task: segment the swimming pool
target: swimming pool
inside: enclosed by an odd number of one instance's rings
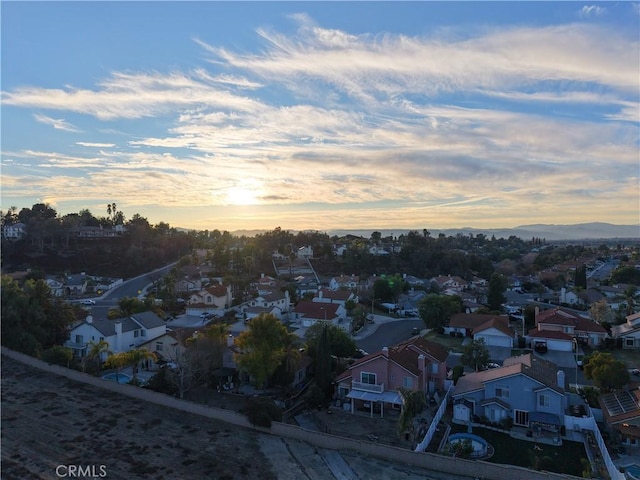
[[[626,474],[628,479],[633,480],[640,480],[640,466],[635,464],[634,464],[627,467],[625,467],[625,472]]]
[[[489,453],[490,447],[487,441],[477,435],[469,433],[457,433],[449,436],[448,439],[448,444],[452,446],[463,442],[466,440],[470,440],[473,451],[470,456],[472,458],[478,458],[487,456]]]
[[[122,384],[126,384],[130,382],[132,378],[131,376],[124,373],[110,373],[103,376],[102,379]]]

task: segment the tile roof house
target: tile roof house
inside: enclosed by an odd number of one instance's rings
[[[340,275],[342,276],[332,278],[329,283],[329,287],[331,290],[348,289],[357,289],[359,281],[359,277],[354,275],[349,276],[345,275]]]
[[[530,330],[527,335],[530,341],[538,343],[546,343],[548,349],[552,350],[569,351],[573,350],[573,343],[593,346],[597,346],[603,341],[607,334],[606,330],[600,325],[590,320],[560,308],[549,309],[541,312],[536,307],[535,325],[535,329]],[[571,348],[568,347],[571,342]]]
[[[242,312],[246,314],[245,319],[252,319],[263,313],[268,313],[273,315],[280,320],[283,320],[285,315],[290,311],[291,305],[289,291],[285,290],[284,292],[268,292],[251,300],[248,305],[242,308]]]
[[[399,387],[431,394],[444,391],[447,371],[446,362],[448,351],[439,344],[428,341],[418,335],[410,339],[390,347],[385,347],[379,352],[365,356],[354,363],[336,379],[337,393],[340,398],[351,403],[351,412],[360,409],[368,410],[373,417],[374,411],[380,411],[380,417],[384,415],[385,408],[400,408],[403,400],[398,392]]]
[[[565,396],[566,382],[564,372],[558,369],[556,365],[532,354],[527,354],[517,357],[506,358],[502,367],[465,375],[459,379],[451,394],[453,405],[453,420],[458,423],[466,423],[482,418],[492,422],[499,422],[510,417],[515,425],[526,427],[539,431],[544,430],[558,434],[564,422],[564,414],[568,403]]]
[[[599,397],[599,401],[607,427],[620,433],[624,444],[636,446],[640,445],[640,386],[632,389],[615,392],[603,395]]]
[[[318,294],[312,299],[313,302],[324,303],[336,303],[344,306],[348,300],[352,300],[353,302],[358,303],[358,296],[352,292],[347,290],[331,290],[326,288],[322,288],[318,290]]]
[[[70,330],[69,339],[64,345],[73,350],[75,356],[82,358],[86,355],[90,341],[96,343],[104,339],[109,345],[109,350],[114,353],[130,351],[151,340],[166,334],[166,322],[152,312],[148,311],[113,320],[105,319],[93,319],[91,315]]]
[[[516,336],[515,332],[509,325],[508,317],[487,314],[463,313],[453,314],[445,331],[446,332],[460,332],[465,336],[472,336],[474,340],[484,339],[486,345],[491,346],[512,347]]]
[[[622,348],[629,349],[640,349],[640,313],[636,313],[626,317],[626,322],[619,325],[615,325],[611,327],[611,333],[614,338],[622,339]]]
[[[305,300],[301,300],[293,309],[293,320],[302,321],[303,327],[309,327],[318,322],[326,322],[336,324],[346,318],[346,311],[343,305],[336,303],[322,303]]]
[[[215,285],[206,288],[198,292],[191,295],[188,301],[186,309],[188,315],[198,315],[202,313],[220,313],[231,306],[233,300],[231,290],[231,286]]]

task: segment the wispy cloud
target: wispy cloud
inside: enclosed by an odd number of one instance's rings
[[[87,147],[98,148],[111,148],[115,146],[115,144],[111,143],[105,143],[85,142],[76,142],[76,145]]]
[[[63,119],[55,119],[42,114],[34,114],[34,118],[39,122],[53,127],[54,129],[61,130],[69,132],[81,132],[81,130]]]
[[[600,16],[606,13],[606,8],[594,5],[584,5],[580,11],[580,16],[584,18],[587,17],[596,16]]]

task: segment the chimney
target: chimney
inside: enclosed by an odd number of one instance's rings
[[[321,301],[323,297],[323,289],[319,289],[318,293],[319,294],[318,297]]]
[[[421,353],[418,357],[418,367],[419,371],[424,372],[425,368],[425,356],[422,354]]]
[[[559,387],[565,389],[565,374],[563,370],[558,370],[557,373],[557,383]]]
[[[383,356],[388,357],[389,355],[389,351],[388,347],[384,347],[383,346],[382,351]]]
[[[114,327],[115,325],[115,332],[116,336],[115,345],[115,349],[116,353],[121,351],[122,331],[122,325],[120,321],[116,321]]]
[[[261,279],[263,279],[265,275],[264,273],[261,273]]]
[[[538,322],[538,318],[540,311],[540,310],[539,306],[535,306],[534,313],[535,311],[534,318],[534,325],[537,326]]]
[[[88,315],[85,320],[87,324],[92,324],[93,320],[92,316],[90,315]]]

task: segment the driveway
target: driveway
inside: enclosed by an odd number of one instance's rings
[[[573,352],[569,352],[555,351],[550,350],[543,354],[534,351],[534,354],[539,357],[554,363],[559,367],[566,368],[577,368],[575,357]]]
[[[511,347],[489,346],[486,348],[489,350],[491,361],[502,364],[505,359],[511,356],[512,349]]]

